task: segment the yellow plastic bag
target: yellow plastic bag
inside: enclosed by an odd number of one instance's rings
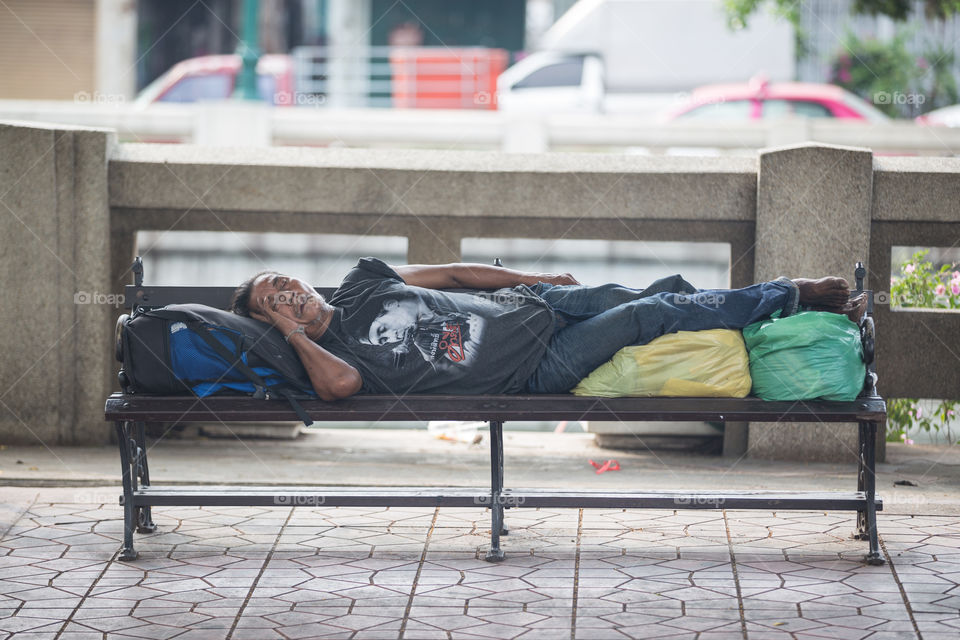
[[[572,390],[575,395],[611,397],[633,396],[746,397],[751,389],[748,356],[740,330],[715,329],[695,332],[682,331],[661,336],[645,345],[627,346],[619,351],[607,362],[596,369]]]

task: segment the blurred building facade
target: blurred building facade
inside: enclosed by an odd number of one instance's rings
[[[94,85],[95,42],[92,36],[95,29],[95,0],[9,0],[5,7],[0,8],[0,60],[4,60],[0,90],[3,98],[68,98],[78,91],[89,91]]]
[[[5,0],[0,8],[0,88],[0,99],[93,99],[95,94],[131,97],[137,80],[131,69],[135,56],[137,0]]]
[[[243,0],[3,0],[0,15],[0,99],[131,99],[137,91],[182,59],[210,54],[231,53],[236,50]],[[264,53],[284,53],[299,45],[347,44],[352,46],[413,45],[461,47],[473,46],[502,48],[514,53],[536,48],[539,36],[576,2],[572,0],[406,0],[260,0],[259,47]],[[801,4],[801,27],[808,41],[797,62],[797,80],[821,82],[830,81],[830,62],[842,49],[845,33],[888,41],[898,34],[906,37],[908,47],[915,56],[934,48],[950,58],[960,76],[960,15],[945,21],[926,17],[922,0],[913,0],[915,8],[907,22],[899,24],[886,17],[851,16],[854,0],[809,0]]]
[[[181,60],[204,55],[233,53],[237,46],[243,0],[6,0],[0,8],[0,57],[5,63],[0,71],[0,99],[96,99],[130,100],[144,86]],[[517,52],[524,48],[525,4],[514,0],[490,0],[481,3],[468,0],[409,0],[403,4],[386,0],[260,0],[258,48],[264,53],[284,53],[297,46],[344,41],[354,46],[397,44],[458,47],[467,46],[495,47]]]
[[[474,46],[504,48],[510,51],[521,51],[524,45],[525,5],[515,0],[488,0],[482,3],[469,0],[410,0],[400,3],[389,0],[260,0],[259,46],[262,53],[285,53],[300,45],[347,44],[351,46]],[[139,9],[137,85],[140,89],[180,60],[203,55],[231,53],[236,49],[242,0],[212,0],[198,4],[192,0],[138,0]]]

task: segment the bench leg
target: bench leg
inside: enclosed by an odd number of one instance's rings
[[[863,492],[866,490],[866,429],[867,431],[866,423],[862,421],[858,423],[858,462],[857,485],[857,492]],[[867,540],[869,537],[869,530],[866,507],[857,511],[857,521],[856,528],[853,538],[860,540]]]
[[[134,529],[136,525],[136,515],[133,501],[134,483],[130,452],[130,446],[131,440],[129,432],[130,423],[116,420],[115,424],[120,452],[122,472],[123,493],[122,504],[124,512],[124,528],[123,543],[119,555],[119,559],[129,561],[137,559],[138,554],[134,547],[133,538]]]
[[[863,458],[863,488],[866,500],[866,511],[864,515],[864,521],[865,531],[860,529],[860,533],[865,533],[869,543],[869,551],[864,560],[871,565],[881,565],[885,563],[885,559],[881,553],[879,545],[876,512],[876,478],[875,471],[876,441],[878,422],[870,422],[861,422],[861,449],[864,453]],[[860,516],[858,512],[858,527],[860,524]]]
[[[135,470],[141,486],[150,486],[149,470],[147,460],[147,452],[145,438],[145,424],[142,422],[135,422],[135,433],[136,449],[134,461]],[[156,530],[156,526],[152,520],[151,506],[142,506],[137,508],[136,512],[137,518],[136,520],[138,533],[152,533]]]
[[[490,499],[491,519],[491,545],[485,558],[488,562],[498,562],[504,560],[504,554],[500,547],[500,535],[507,533],[503,526],[503,501],[502,497],[503,481],[503,446],[502,421],[489,421],[490,441],[491,469],[491,495]]]
[[[501,537],[509,534],[509,531],[505,524],[505,509],[509,508],[503,498],[504,490],[504,463],[502,421],[500,427],[497,431],[498,435],[498,461],[497,465],[498,475],[498,486],[501,497],[499,503],[500,525],[499,529]]]

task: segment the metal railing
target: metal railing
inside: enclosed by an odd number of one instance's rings
[[[296,102],[310,102],[308,96],[337,107],[491,109],[497,78],[506,66],[509,54],[502,49],[430,47],[352,47],[302,46],[292,50],[295,98]]]
[[[182,105],[162,104],[139,110],[124,104],[98,104],[48,101],[0,100],[0,119],[111,128],[116,130],[122,142],[199,142],[232,146],[256,143],[242,137],[249,132],[266,130],[271,144],[291,146],[404,147],[450,149],[486,149],[527,152],[550,150],[661,153],[694,149],[705,153],[724,154],[803,142],[811,142],[868,147],[879,153],[951,156],[960,154],[960,128],[921,126],[908,121],[873,124],[831,119],[790,118],[785,120],[730,123],[679,122],[664,124],[626,116],[570,115],[515,115],[494,111],[394,109],[339,109],[283,108],[228,102]],[[230,135],[220,140],[202,130],[212,122],[222,123],[234,119],[235,125],[219,127]]]

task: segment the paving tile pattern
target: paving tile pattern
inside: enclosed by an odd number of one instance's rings
[[[116,558],[122,532],[122,513],[116,504],[34,504],[0,540],[0,640],[114,638],[255,640],[317,638],[372,639],[567,638],[665,638],[709,640],[730,638],[957,639],[960,633],[960,517],[880,516],[882,543],[891,562],[878,568],[860,563],[866,544],[851,539],[853,514],[687,511],[509,510],[506,518],[512,532],[502,540],[508,561],[495,565],[484,561],[490,518],[483,509],[283,508],[154,508],[155,534],[135,536],[140,560],[123,563]]]

